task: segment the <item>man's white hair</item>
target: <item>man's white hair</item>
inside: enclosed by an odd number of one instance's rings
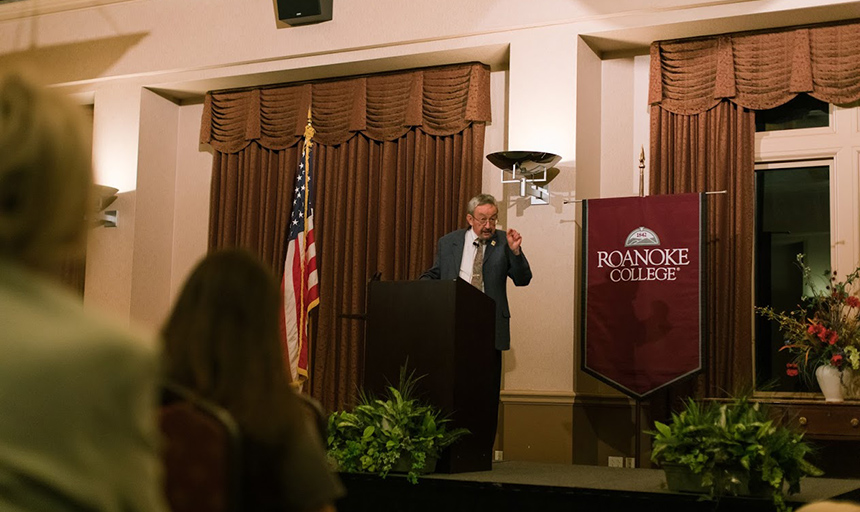
[[[473,215],[475,210],[478,206],[487,205],[492,205],[498,209],[495,198],[491,195],[487,194],[478,194],[469,201],[467,205],[467,212],[469,215]]]

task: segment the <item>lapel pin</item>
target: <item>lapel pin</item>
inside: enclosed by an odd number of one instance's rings
[[[492,240],[490,244],[494,247],[496,245],[496,241],[494,240]]]

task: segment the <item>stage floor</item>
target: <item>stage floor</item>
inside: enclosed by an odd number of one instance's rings
[[[350,495],[337,505],[341,512],[360,511],[465,511],[582,510],[600,510],[604,512],[619,510],[691,511],[696,510],[765,511],[774,509],[770,499],[725,497],[718,501],[700,501],[698,495],[670,492],[666,488],[663,470],[616,468],[509,461],[494,463],[491,471],[453,474],[433,474],[422,477],[417,485],[409,484],[402,475],[391,475],[385,479],[368,475],[348,474],[341,475]],[[860,501],[860,480],[820,478],[805,478],[801,484],[801,492],[788,497],[789,503],[796,507],[805,503],[828,499]]]

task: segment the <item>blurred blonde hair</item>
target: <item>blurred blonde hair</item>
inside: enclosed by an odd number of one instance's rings
[[[0,258],[12,259],[35,268],[50,268],[69,258],[80,255],[85,247],[86,233],[85,216],[87,212],[92,188],[91,149],[82,110],[58,93],[40,87],[20,74],[0,76]]]
[[[798,508],[796,512],[860,512],[860,505],[852,502],[844,501],[822,501],[808,504]]]

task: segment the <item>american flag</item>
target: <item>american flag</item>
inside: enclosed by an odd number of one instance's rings
[[[284,350],[289,359],[289,367],[293,382],[301,384],[308,379],[308,320],[310,311],[319,304],[319,294],[316,253],[314,238],[313,215],[314,184],[312,168],[313,128],[308,124],[295,183],[282,287],[284,302]]]

